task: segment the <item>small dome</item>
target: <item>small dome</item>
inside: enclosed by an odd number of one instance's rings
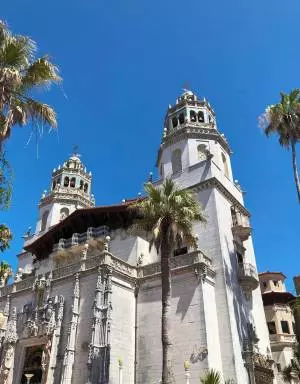
[[[68,159],[71,161],[73,161],[81,163],[81,160],[78,154],[72,154],[72,156]]]

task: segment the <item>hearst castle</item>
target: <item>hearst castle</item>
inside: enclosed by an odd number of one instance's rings
[[[133,201],[127,201],[111,206],[97,206],[91,193],[92,177],[85,167],[78,154],[74,153],[64,164],[53,170],[50,191],[43,194],[39,203],[39,217],[34,234],[26,234],[23,251],[18,255],[19,268],[11,285],[2,286],[0,290],[0,340],[1,354],[0,383],[117,384],[122,369],[123,384],[148,384],[159,383],[161,372],[161,290],[159,257],[153,249],[150,253],[147,236],[133,234],[130,229],[136,214],[128,208]],[[264,384],[276,382],[272,370],[273,365],[251,234],[250,215],[243,202],[243,192],[232,174],[229,142],[218,130],[215,113],[208,102],[185,90],[173,106],[169,106],[166,114],[162,139],[157,158],[159,180],[153,183],[158,185],[169,176],[183,188],[190,188],[202,206],[208,219],[207,225],[195,223],[194,232],[198,240],[198,249],[181,248],[176,250],[172,259],[172,332],[174,345],[173,360],[176,383],[185,383],[183,362],[190,361],[191,384],[196,384],[209,367],[221,372],[224,379],[240,384]]]

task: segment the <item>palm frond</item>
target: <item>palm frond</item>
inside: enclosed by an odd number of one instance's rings
[[[17,69],[22,69],[29,65],[30,61],[32,58],[36,49],[35,42],[28,37],[24,36],[16,36],[18,37],[9,36],[4,43],[1,48],[0,53],[0,67],[13,67]]]
[[[200,378],[200,380],[201,384],[221,384],[221,376],[219,372],[216,370],[212,369],[208,371],[204,377]]]
[[[133,206],[141,212],[141,217],[137,220],[135,225],[142,229],[147,233],[151,233],[150,249],[154,245],[159,250],[164,237],[173,244],[173,246],[179,247],[184,242],[193,247],[197,245],[192,231],[194,222],[197,221],[205,222],[206,220],[200,205],[196,200],[191,191],[179,189],[177,185],[170,179],[166,179],[160,187],[156,187],[150,183],[145,186],[145,190],[147,194],[147,198],[138,202]]]
[[[9,244],[12,239],[12,234],[10,230],[6,225],[2,224],[0,224],[0,252],[2,252],[8,248],[9,248]],[[1,272],[1,268],[0,270]]]
[[[29,65],[24,74],[22,80],[21,89],[25,91],[33,87],[40,86],[44,86],[49,87],[51,84],[60,82],[62,80],[59,74],[58,68],[49,60],[48,55],[38,59]]]

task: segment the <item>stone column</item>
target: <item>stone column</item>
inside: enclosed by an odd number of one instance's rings
[[[8,384],[12,382],[11,368],[13,367],[14,361],[14,357],[16,344],[18,339],[17,332],[17,315],[15,306],[13,307],[8,320],[6,333],[3,345],[3,351],[1,359],[0,372],[0,384]]]
[[[61,384],[71,384],[72,380],[72,377],[74,361],[76,341],[77,330],[79,317],[79,306],[80,296],[79,277],[79,273],[76,273],[75,276],[73,297],[72,314],[72,318],[68,330],[68,334],[67,345],[64,356],[63,368],[61,380]]]
[[[57,360],[58,349],[60,341],[61,333],[61,328],[64,312],[64,300],[63,296],[59,296],[58,300],[59,302],[58,312],[57,317],[56,326],[52,337],[49,339],[50,343],[49,347],[51,348],[49,352],[50,354],[48,362],[48,368],[47,375],[45,375],[47,384],[53,384],[54,382],[54,377]],[[48,348],[44,351],[44,353],[48,354]]]
[[[110,322],[111,302],[112,284],[111,286],[112,270],[110,267],[99,267],[98,272],[98,276],[93,307],[92,333],[91,342],[89,347],[88,366],[88,383],[93,384],[107,384],[109,380],[110,350]]]

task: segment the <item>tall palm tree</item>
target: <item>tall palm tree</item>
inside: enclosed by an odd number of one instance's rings
[[[35,58],[36,48],[36,43],[27,36],[17,35],[12,34],[5,23],[0,20],[0,148],[4,141],[10,136],[12,127],[16,125],[23,126],[30,122],[36,124],[48,125],[51,127],[56,127],[56,113],[52,107],[33,98],[32,92],[41,87],[45,88],[61,80],[57,68],[51,61],[47,55],[39,58]]]
[[[205,221],[201,208],[191,192],[186,190],[180,190],[171,179],[166,179],[160,187],[156,187],[150,183],[146,184],[145,189],[147,196],[144,200],[139,201],[135,206],[140,210],[141,216],[136,223],[137,227],[151,234],[150,249],[154,246],[161,256],[162,305],[162,312],[161,335],[163,356],[162,367],[162,384],[168,384],[173,382],[172,359],[171,354],[172,342],[169,330],[171,320],[170,316],[171,300],[171,274],[170,261],[173,255],[174,248],[181,246],[183,242],[188,245],[196,247],[196,240],[192,233],[194,221]]]
[[[274,133],[278,134],[280,145],[287,149],[291,148],[292,152],[292,161],[294,177],[296,186],[299,203],[300,203],[300,186],[296,155],[296,145],[300,140],[300,89],[294,89],[289,94],[281,93],[281,99],[278,104],[269,106],[262,117],[261,120],[265,133],[268,136]]]
[[[221,384],[221,376],[219,372],[213,369],[212,369],[208,371],[204,377],[200,378],[200,383],[203,384]]]

